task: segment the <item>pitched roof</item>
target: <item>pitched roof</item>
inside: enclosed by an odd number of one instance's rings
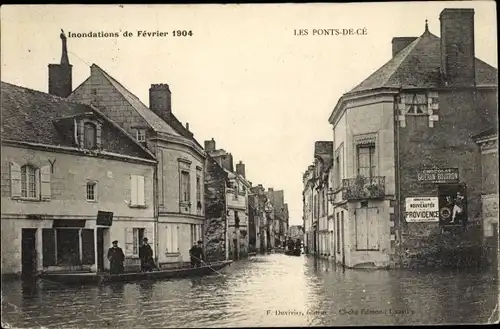
[[[64,119],[69,117],[91,113],[104,120],[114,137],[122,141],[121,146],[113,142],[103,146],[104,150],[120,154],[144,158],[150,160],[155,158],[149,152],[136,142],[134,138],[129,135],[97,110],[88,105],[69,101],[66,99],[1,81],[1,108],[2,120],[1,131],[2,139],[56,146],[74,146],[74,141],[66,136],[67,132],[61,131],[57,126],[58,119]]]
[[[121,84],[96,64],[93,64],[113,86],[129,103],[144,119],[155,131],[163,132],[172,135],[176,136],[180,136],[180,134],[155,113],[148,108],[145,104],[141,102],[139,98],[133,94]]]
[[[194,137],[192,133],[186,129],[173,113],[167,114],[168,123],[167,122],[150,109],[136,96],[110,75],[97,65],[93,64],[115,88],[144,119],[154,130],[176,136],[180,136],[191,140],[201,148],[203,148]]]
[[[428,88],[439,87],[442,85],[440,72],[441,62],[441,43],[440,38],[425,30],[424,33],[366,79],[346,94],[349,94],[381,88]],[[498,86],[497,78],[498,70],[492,66],[476,58],[475,60],[476,80],[476,86]]]
[[[498,127],[495,126],[481,132],[473,136],[474,141],[475,140],[479,140],[485,138],[497,136],[498,132]]]

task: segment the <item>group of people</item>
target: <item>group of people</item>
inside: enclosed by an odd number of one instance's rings
[[[124,273],[124,264],[125,256],[123,250],[118,245],[118,241],[116,240],[112,242],[112,247],[108,249],[107,257],[110,263],[110,274],[114,275]],[[139,248],[139,255],[141,266],[141,272],[150,272],[155,269],[159,271],[159,269],[154,260],[153,255],[153,251],[151,247],[148,243],[148,239],[143,237],[143,242]],[[203,245],[202,241],[199,241],[189,250],[191,267],[200,267],[204,261]]]
[[[288,237],[288,239],[286,242],[286,246],[287,250],[291,251],[296,250],[301,250],[302,244],[302,242],[298,237],[295,242],[291,237]]]
[[[125,256],[122,249],[118,245],[118,241],[116,240],[112,242],[112,247],[108,249],[107,257],[110,263],[110,274],[120,274],[124,272],[124,264]],[[153,258],[153,251],[151,247],[148,242],[148,238],[143,238],[143,242],[139,248],[139,255],[141,266],[141,271],[145,272],[149,272],[153,270],[158,268]]]

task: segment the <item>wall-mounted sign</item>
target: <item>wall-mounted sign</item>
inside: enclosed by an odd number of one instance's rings
[[[420,171],[417,175],[418,181],[425,183],[459,183],[459,172],[458,168],[444,168],[442,169],[424,169]]]
[[[110,226],[112,225],[113,217],[113,212],[98,211],[96,225],[105,226]]]
[[[405,216],[407,222],[439,222],[439,197],[407,197],[405,200],[406,207]]]

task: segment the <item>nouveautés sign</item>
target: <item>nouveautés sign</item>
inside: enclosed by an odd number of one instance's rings
[[[438,197],[407,197],[405,200],[406,207],[405,216],[407,222],[439,222],[439,208]]]
[[[422,169],[419,173],[418,171],[417,177],[418,181],[425,183],[455,183],[459,182],[459,172],[458,168],[445,168],[443,169]]]

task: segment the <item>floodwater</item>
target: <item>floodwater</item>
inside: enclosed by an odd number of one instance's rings
[[[472,272],[440,271],[417,272],[397,270],[350,270],[335,266],[331,263],[304,256],[297,257],[280,254],[270,254],[236,262],[219,272],[207,277],[166,281],[128,283],[103,286],[67,287],[46,281],[38,282],[35,286],[14,282],[2,282],[2,327],[21,328],[47,327],[52,328],[104,328],[119,327],[123,328],[293,326],[380,325],[423,324],[484,323],[498,321],[498,275],[493,271]]]

